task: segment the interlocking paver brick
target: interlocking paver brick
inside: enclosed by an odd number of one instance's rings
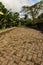
[[[43,34],[40,32],[36,30],[28,28],[22,28],[18,27],[17,29],[17,27],[8,32],[4,33],[0,36],[0,65],[43,65]]]

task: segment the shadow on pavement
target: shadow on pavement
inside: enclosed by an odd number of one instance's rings
[[[43,28],[31,27],[29,27],[29,28],[37,30],[41,32],[42,34],[43,32]]]

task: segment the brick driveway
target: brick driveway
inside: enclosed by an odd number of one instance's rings
[[[16,28],[11,31],[1,35],[0,38],[0,65],[43,65],[43,34],[38,31],[32,29],[26,28]]]

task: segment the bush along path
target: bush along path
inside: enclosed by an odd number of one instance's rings
[[[12,31],[6,32],[6,33],[1,35],[0,38],[0,65],[43,65],[43,34],[38,31],[34,30],[35,29],[26,28],[22,28],[18,27],[17,29],[17,27],[11,30]]]

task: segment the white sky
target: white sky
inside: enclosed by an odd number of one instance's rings
[[[25,5],[31,5],[41,0],[0,0],[0,2],[2,2],[5,6],[6,7],[9,9],[12,9],[12,11],[20,11],[22,6]]]

